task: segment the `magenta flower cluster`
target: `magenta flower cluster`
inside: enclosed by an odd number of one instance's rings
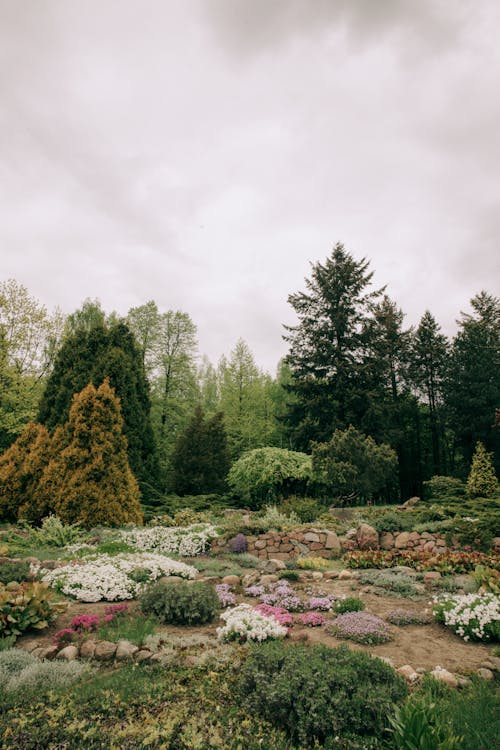
[[[272,617],[278,621],[280,625],[290,628],[293,626],[293,616],[284,608],[261,603],[253,608],[261,614],[268,617]]]
[[[236,598],[234,593],[232,592],[229,584],[217,584],[215,588],[220,603],[223,608],[237,604],[236,603]]]
[[[298,616],[298,622],[304,626],[313,627],[317,627],[325,625],[326,621],[325,617],[319,612],[310,611],[310,612],[305,613]]]
[[[77,636],[84,637],[98,629],[101,624],[100,618],[96,615],[81,615],[74,618],[71,622],[69,628],[65,628],[58,631],[54,634],[54,643],[59,647],[65,644],[71,643]],[[102,620],[103,623],[108,623],[125,614],[128,610],[128,605],[124,603],[106,607],[104,613]]]

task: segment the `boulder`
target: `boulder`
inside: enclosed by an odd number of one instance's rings
[[[274,574],[265,574],[267,575],[262,575],[260,578],[260,582],[262,585],[266,585],[270,583],[276,582],[278,580],[278,576]]]
[[[396,670],[396,672],[405,678],[408,682],[413,683],[419,679],[419,675],[415,669],[410,665],[403,665]]]
[[[319,543],[320,539],[318,534],[314,532],[306,532],[304,535],[304,539],[306,542],[315,543]]]
[[[43,648],[38,658],[50,660],[54,659],[57,655],[59,650],[57,645],[54,645]]]
[[[376,549],[379,545],[379,535],[375,528],[374,528],[368,524],[361,524],[356,531],[356,537],[357,543],[360,549]]]
[[[63,659],[67,661],[71,661],[75,660],[78,656],[78,648],[73,645],[69,645],[61,649],[57,654],[57,659]]]
[[[440,666],[436,666],[430,673],[436,680],[441,681],[451,687],[458,687],[458,681],[456,677],[452,673],[445,669]]]
[[[114,658],[117,648],[117,644],[112,642],[103,640],[104,641],[97,641],[95,649],[94,656],[97,660],[104,661],[110,660]]]
[[[394,535],[390,532],[382,532],[380,538],[380,547],[385,550],[391,550],[394,546]]]
[[[319,581],[323,579],[323,573],[319,571],[313,571],[312,574],[312,580]]]
[[[494,675],[493,671],[487,668],[482,667],[477,670],[477,675],[486,680],[492,680],[494,679]]]
[[[150,660],[152,658],[153,654],[149,649],[140,649],[135,652],[134,656],[134,660],[139,663],[142,662]]]
[[[240,580],[239,576],[233,575],[227,575],[222,578],[222,583],[227,584],[231,586],[237,586],[240,584]]]
[[[324,545],[325,549],[331,551],[336,554],[341,554],[341,545],[338,537],[335,532],[330,531],[326,533]]]
[[[81,644],[80,651],[80,658],[86,658],[90,659],[94,658],[94,656],[96,645],[95,641],[90,640],[86,640]]]
[[[327,580],[335,579],[339,577],[339,572],[334,570],[327,570],[323,572],[323,577],[326,581]]]
[[[405,549],[407,546],[409,539],[410,541],[410,536],[409,532],[400,532],[395,538],[395,542],[394,542],[396,549]]]
[[[277,570],[282,570],[287,568],[284,561],[276,558],[272,558],[268,560],[268,561],[264,569],[266,573],[273,573]],[[268,569],[271,564],[273,568],[272,570]]]
[[[338,580],[350,580],[354,578],[353,572],[351,570],[345,569],[338,573]]]
[[[136,645],[127,640],[120,640],[117,644],[115,655],[116,660],[120,661],[124,661],[133,659],[134,654],[139,650]]]

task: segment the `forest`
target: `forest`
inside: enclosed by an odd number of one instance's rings
[[[297,317],[296,325],[283,328],[288,351],[273,375],[261,370],[245,340],[240,339],[216,364],[200,356],[196,325],[186,310],[161,310],[153,299],[129,310],[126,316],[104,311],[98,299],[87,299],[71,315],[49,310],[12,278],[0,283],[0,504],[3,517],[11,520],[23,513],[17,496],[31,498],[24,517],[36,522],[53,509],[49,500],[59,493],[64,507],[70,507],[90,481],[100,482],[107,469],[95,461],[70,485],[67,472],[79,462],[78,453],[94,439],[100,446],[102,455],[118,457],[112,486],[121,487],[122,503],[154,508],[171,496],[213,495],[235,504],[257,504],[271,497],[242,493],[237,480],[239,462],[251,456],[270,462],[271,472],[283,461],[295,461],[303,473],[283,475],[281,489],[338,503],[399,502],[422,493],[422,483],[437,475],[466,479],[476,446],[481,442],[499,469],[498,422],[500,300],[487,291],[480,291],[469,301],[471,313],[457,312],[457,331],[452,339],[447,338],[430,310],[426,310],[416,327],[405,327],[405,313],[383,288],[373,288],[369,259],[358,260],[338,243],[324,262],[313,263],[303,289],[289,294],[288,301]]]

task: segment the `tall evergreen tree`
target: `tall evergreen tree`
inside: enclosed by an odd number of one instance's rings
[[[288,333],[284,338],[291,345],[287,358],[292,374],[292,382],[288,388],[297,399],[291,405],[288,417],[294,447],[307,450],[311,440],[328,440],[335,429],[347,427],[349,423],[359,424],[369,409],[368,394],[364,384],[363,362],[366,348],[366,326],[373,305],[382,294],[383,289],[368,291],[373,275],[368,269],[368,260],[357,261],[338,243],[324,264],[313,264],[311,278],[306,280],[307,292],[300,292],[290,295],[288,299],[299,319],[297,327],[286,326]]]
[[[495,416],[495,408],[500,404],[500,299],[483,291],[471,300],[472,314],[462,313],[462,318],[458,321],[459,329],[452,343],[445,384],[445,399],[448,420],[456,435],[461,450],[464,463],[463,472],[466,473],[471,461],[475,445],[479,441],[483,443],[487,451],[494,453],[496,469],[500,470],[499,430],[494,428]]]
[[[229,455],[223,417],[221,412],[206,420],[202,407],[198,405],[195,409],[193,416],[182,432],[178,436],[172,454],[172,470],[173,488],[179,495],[217,493],[223,491],[230,465]]]
[[[97,388],[91,383],[73,397],[68,420],[63,427],[57,427],[53,437],[52,457],[43,473],[35,494],[35,502],[42,506],[44,498],[62,520],[68,523],[79,522],[88,528],[97,525],[122,525],[128,523],[141,523],[142,516],[138,483],[130,468],[127,453],[127,441],[123,432],[124,423],[121,413],[120,402],[107,379]]]
[[[19,437],[0,457],[0,518],[4,520],[15,521],[21,516],[31,521],[38,521],[49,511],[45,506],[37,507],[34,502],[37,487],[44,470],[51,457],[51,441],[47,429],[40,424],[28,423]]]
[[[416,331],[412,336],[410,358],[411,363],[410,372],[411,380],[417,394],[425,399],[428,408],[432,446],[432,475],[444,475],[448,469],[447,453],[445,449],[445,439],[443,405],[443,387],[449,347],[447,339],[440,331],[440,327],[430,312],[426,311],[423,316]]]
[[[130,465],[140,484],[143,495],[148,498],[158,485],[159,477],[156,447],[150,419],[150,406],[149,387],[144,374],[140,353],[127,326],[121,322],[109,326],[103,325],[80,329],[66,338],[58,354],[39,407],[39,421],[51,430],[67,421],[73,397],[90,383],[99,386],[106,377],[120,399],[124,424],[124,431],[128,444],[128,454]]]

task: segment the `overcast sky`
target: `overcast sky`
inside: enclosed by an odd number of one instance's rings
[[[498,0],[161,0],[0,0],[0,218],[1,280],[15,278],[43,303],[70,313],[87,297],[99,298],[105,310],[122,313],[153,298],[161,310],[180,309],[189,313],[198,327],[200,350],[215,362],[243,336],[261,366],[273,372],[285,350],[282,324],[295,322],[286,296],[303,288],[312,262],[324,261],[338,241],[358,259],[369,258],[376,285],[388,284],[388,293],[405,310],[407,325],[415,324],[428,307],[448,334],[470,298],[483,288],[498,294],[500,218],[500,8]]]

